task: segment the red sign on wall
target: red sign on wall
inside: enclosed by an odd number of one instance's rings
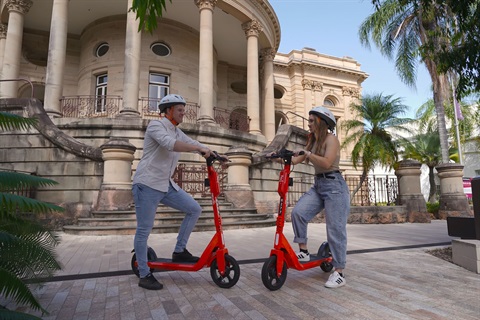
[[[465,194],[468,199],[472,199],[472,192],[471,183],[471,179],[463,179],[463,184],[464,192]]]

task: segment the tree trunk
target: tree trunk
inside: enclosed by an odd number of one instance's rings
[[[366,173],[365,171],[361,173],[363,174],[361,175],[359,184],[351,194],[350,204],[351,203],[352,203],[354,199],[357,192],[359,191],[363,184],[366,179],[367,175],[367,171]]]

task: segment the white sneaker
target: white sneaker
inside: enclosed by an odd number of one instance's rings
[[[325,287],[330,288],[338,288],[345,285],[346,283],[346,282],[345,278],[340,275],[337,271],[334,271],[329,277],[329,278],[325,284]]]
[[[305,253],[301,251],[297,253],[296,252],[297,257],[300,262],[306,262],[310,261],[310,255],[307,251],[307,253]]]

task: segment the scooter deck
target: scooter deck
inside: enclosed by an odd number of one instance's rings
[[[183,261],[173,262],[171,258],[158,258],[155,260],[148,261],[151,262],[167,263],[184,264],[191,264],[193,265],[197,262],[185,262]]]
[[[318,261],[326,259],[327,258],[323,258],[317,255],[311,254],[310,255],[310,260],[308,261],[298,261],[302,264],[309,263],[313,261]]]

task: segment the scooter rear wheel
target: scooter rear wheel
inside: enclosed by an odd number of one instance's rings
[[[131,266],[132,270],[137,277],[140,277],[138,266],[136,264],[136,253],[134,253],[131,260]],[[147,252],[147,260],[149,261],[153,261],[157,260],[157,256],[154,250],[150,247],[148,247]],[[152,268],[150,268],[150,272],[152,272],[155,270]]]
[[[223,277],[218,269],[217,259],[213,260],[210,269],[211,277],[215,284],[222,288],[230,288],[234,286],[238,282],[240,275],[240,268],[238,263],[231,255],[225,254],[225,272]]]
[[[321,257],[322,259],[326,258],[331,257],[331,253],[330,251],[328,242],[324,241],[326,242],[323,242],[318,251],[317,256]],[[333,266],[331,262],[323,262],[320,264],[320,268],[325,272],[330,272],[333,268]]]
[[[282,287],[286,280],[287,274],[287,267],[284,261],[283,266],[280,276],[277,275],[276,265],[277,261],[277,257],[278,256],[274,255],[269,257],[263,266],[261,274],[262,276],[262,281],[265,287],[272,291],[278,290]]]

